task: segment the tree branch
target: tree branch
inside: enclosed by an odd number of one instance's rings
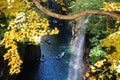
[[[108,11],[96,10],[88,10],[81,12],[71,15],[63,15],[56,13],[50,11],[45,8],[40,4],[38,0],[33,0],[33,1],[35,4],[41,11],[50,16],[53,17],[60,19],[70,20],[78,18],[81,16],[85,16],[91,14],[102,14],[111,16],[116,17],[114,18],[120,17],[120,14],[119,14],[112,12]]]

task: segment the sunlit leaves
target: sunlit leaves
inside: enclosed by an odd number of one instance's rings
[[[2,10],[6,8],[7,8],[8,2],[7,4],[7,0],[0,0],[0,10]]]
[[[119,72],[119,68],[116,67],[119,67],[119,62],[120,62],[120,31],[118,31],[108,36],[107,38],[106,38],[102,41],[102,45],[103,47],[108,47],[106,48],[108,52],[108,50],[113,50],[113,48],[110,48],[112,46],[114,47],[115,50],[111,52],[111,54],[109,54],[105,57],[108,58],[108,61],[111,63],[111,70],[116,70],[117,72]],[[108,48],[108,49],[107,48]]]
[[[97,44],[100,44],[102,48],[102,49],[107,54],[103,56],[105,57],[99,59],[96,57],[98,59],[95,63],[90,65],[90,69],[91,70],[87,71],[86,76],[87,79],[95,78],[97,80],[119,80],[120,78],[119,76],[120,72],[120,34],[119,25],[116,26],[118,27],[113,27],[111,28],[110,26],[106,26],[106,28],[104,30],[104,32],[100,33],[105,36],[102,38],[98,38],[99,43]],[[108,11],[112,11],[117,12],[119,13],[120,9],[120,3],[118,2],[105,2],[104,1],[102,10]],[[90,53],[90,54],[93,53],[91,54],[96,53],[93,55],[96,55],[100,52],[96,50],[97,51],[91,52]],[[117,25],[118,24],[120,23],[120,18],[118,17],[116,21]],[[91,39],[91,42],[93,42],[93,39]],[[93,50],[95,46],[96,48],[96,44],[94,47],[93,45]],[[97,33],[94,35],[98,35]],[[98,42],[96,41],[94,40],[94,42]],[[102,24],[104,24],[103,22]],[[110,24],[109,22],[108,24]]]
[[[88,78],[92,78],[91,77],[95,76],[96,79],[119,79],[118,73],[119,75],[120,71],[120,30],[119,30],[115,32],[113,32],[113,33],[109,35],[105,38],[101,40],[101,45],[105,50],[108,54],[106,55],[104,59],[100,60],[102,59],[100,59],[95,63],[90,66],[89,76],[85,76]]]
[[[91,76],[95,76],[96,79],[119,79],[118,73],[119,75],[120,71],[120,30],[119,30],[115,32],[113,32],[113,33],[109,35],[105,38],[101,40],[101,44],[102,48],[104,48],[107,53],[107,55],[101,60],[102,59],[98,59],[98,61],[91,65],[90,68],[89,74],[92,74],[87,78],[93,77]],[[96,53],[98,52],[97,50]]]
[[[8,31],[6,33],[5,31],[4,37],[2,42],[5,43],[5,48],[10,48],[4,56],[4,60],[7,60],[8,58],[9,62],[8,64],[11,68],[10,67],[10,72],[11,76],[13,74],[18,74],[20,71],[20,67],[22,63],[22,59],[21,61],[20,58],[17,48],[17,43],[15,42],[20,42],[24,43],[27,42],[35,44],[40,44],[40,42],[43,36],[50,34],[50,35],[57,34],[58,34],[59,30],[56,28],[52,30],[50,30],[48,26],[49,26],[49,22],[46,18],[40,19],[38,15],[34,12],[36,11],[32,11],[31,14],[31,15],[26,16],[29,11],[25,13],[23,12],[21,12],[17,14],[16,18],[11,20],[10,23],[8,27]],[[17,58],[15,59],[19,61],[16,62],[12,59],[14,58],[12,57]],[[13,55],[13,57],[11,56]]]
[[[89,53],[90,58],[91,59],[89,59],[91,63],[94,63],[99,60],[106,56],[106,52],[102,50],[101,46],[99,45],[95,47],[93,47],[90,51],[90,55]]]
[[[112,3],[108,2],[104,2],[103,5],[103,6],[102,10],[109,11],[120,11],[120,2],[110,2]]]
[[[16,16],[16,14],[20,11],[25,11],[29,9],[31,4],[33,4],[31,2],[27,2],[27,3],[23,0],[10,0],[10,2],[4,1],[8,4],[5,9],[2,9],[2,10],[5,14],[7,16]]]
[[[10,70],[9,72],[11,75],[20,73],[21,66],[23,62],[22,61],[18,51],[18,44],[17,44],[18,42],[23,43],[31,43],[37,45],[39,45],[43,36],[50,35],[58,34],[59,32],[60,31],[56,28],[54,29],[50,29],[49,27],[50,23],[49,25],[49,20],[46,18],[41,18],[40,14],[37,13],[33,7],[31,7],[31,4],[33,3],[25,2],[22,0],[15,0],[15,1],[13,0],[12,2],[8,2],[9,5],[3,10],[3,7],[2,10],[6,15],[8,18],[9,16],[9,21],[8,19],[9,24],[7,30],[4,34],[3,38],[0,44],[4,44],[6,49],[7,49],[7,51],[4,55],[4,60],[8,60],[8,66],[10,66]]]
[[[6,48],[8,48],[9,47],[10,49],[7,51],[7,53],[5,53],[5,55],[3,56],[4,57],[4,60],[8,60],[9,62],[8,62],[8,66],[10,66],[10,71],[9,72],[12,75],[12,74],[17,74],[20,73],[20,69],[22,68],[20,67],[23,62],[22,62],[22,60],[21,60],[18,51],[17,51],[17,45],[16,42],[13,41],[11,40],[8,40],[5,45]],[[11,47],[11,48],[10,47]]]

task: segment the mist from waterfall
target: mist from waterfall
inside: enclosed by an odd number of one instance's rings
[[[69,69],[68,76],[67,80],[83,80],[83,77],[82,79],[84,72],[85,74],[85,68],[83,59],[84,51],[85,36],[85,33],[86,29],[85,24],[88,20],[88,18],[84,19],[86,18],[82,19],[78,21],[77,22],[75,27],[77,27],[78,28],[79,26],[78,34],[73,41],[72,47],[73,51],[71,55],[69,66]]]

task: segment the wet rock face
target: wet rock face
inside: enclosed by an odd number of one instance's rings
[[[83,29],[80,27],[83,26],[85,19],[86,18],[79,18],[81,19],[77,19],[70,23],[71,27],[72,26],[71,30],[72,36],[71,44],[74,44],[75,39],[79,37],[82,31],[82,33],[85,33]]]
[[[26,49],[25,50],[24,61],[25,63],[29,63],[33,62],[38,61],[40,60],[41,52],[40,46],[33,45],[31,44],[32,45],[27,45]]]
[[[83,18],[75,20],[72,24],[72,38],[71,43],[73,54],[73,56],[71,56],[70,63],[71,64],[70,67],[71,67],[69,71],[69,73],[68,80],[83,80],[83,77],[85,73],[86,68],[85,70],[84,58],[83,60],[83,58],[85,51],[85,39],[86,25],[85,25],[88,20],[87,18],[83,17]]]

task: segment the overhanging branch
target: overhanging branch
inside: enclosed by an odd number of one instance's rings
[[[81,12],[71,15],[63,15],[56,13],[50,11],[45,8],[40,4],[38,0],[33,0],[33,1],[35,4],[41,11],[50,16],[53,17],[60,19],[70,20],[75,19],[81,16],[85,16],[91,14],[102,14],[111,16],[116,18],[119,17],[120,17],[120,14],[119,14],[112,12],[108,11],[96,10],[88,10]]]

